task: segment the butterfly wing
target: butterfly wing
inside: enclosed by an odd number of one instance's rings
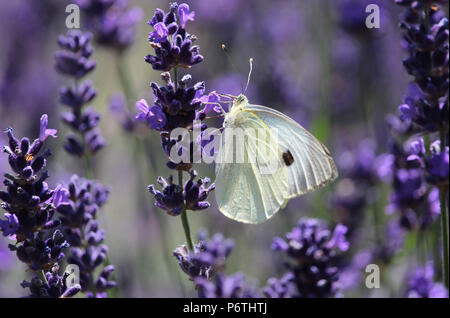
[[[284,202],[289,190],[288,175],[287,169],[282,163],[280,150],[274,137],[266,125],[254,113],[243,111],[237,114],[232,128],[235,132],[238,128],[244,131],[257,131],[256,135],[249,134],[243,143],[234,143],[227,139],[227,130],[222,134],[221,145],[216,162],[216,187],[215,194],[219,209],[224,215],[239,222],[257,224],[265,221],[279,211]],[[238,147],[233,145],[241,146],[246,162],[236,163]],[[269,166],[274,170],[267,174],[263,169]],[[267,134],[263,136],[258,131],[263,131]]]
[[[277,129],[278,143],[283,153],[283,160],[287,167],[289,183],[289,194],[286,199],[302,195],[325,185],[337,178],[338,172],[334,161],[326,147],[305,129],[292,119],[280,112],[264,106],[254,105],[249,104],[246,108],[259,116],[270,129]]]

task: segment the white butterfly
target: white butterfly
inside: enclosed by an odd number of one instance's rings
[[[221,138],[221,144],[216,162],[216,187],[215,194],[219,209],[224,215],[239,222],[256,224],[266,221],[286,205],[288,200],[314,190],[329,183],[338,176],[337,168],[327,148],[306,130],[292,119],[285,115],[268,107],[249,104],[247,98],[242,94],[235,99],[229,112],[225,114],[223,127],[266,131],[268,137],[256,136],[256,142],[246,142],[236,146],[242,146],[245,158],[257,158],[257,162],[234,163],[235,147],[227,138]],[[272,174],[262,173],[260,168],[274,160],[277,164]],[[266,157],[266,161],[260,159]]]

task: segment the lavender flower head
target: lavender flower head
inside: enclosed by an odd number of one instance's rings
[[[97,91],[92,87],[92,83],[88,80],[79,84],[79,80],[91,72],[95,67],[95,61],[88,60],[94,51],[90,44],[91,38],[91,34],[75,30],[69,30],[66,36],[59,36],[58,43],[61,49],[55,53],[56,64],[56,68],[59,72],[72,78],[74,83],[70,86],[63,86],[60,90],[60,102],[71,110],[62,114],[62,121],[80,135],[81,139],[77,135],[73,134],[68,135],[65,145],[65,150],[71,154],[78,156],[82,156],[89,152],[95,153],[105,146],[105,141],[101,135],[98,126],[100,115],[91,107],[85,108],[86,104],[90,102],[96,97]]]
[[[429,227],[431,223],[439,217],[440,209],[438,204],[439,198],[437,190],[428,191],[426,181],[427,175],[425,168],[428,160],[425,154],[424,140],[420,139],[414,139],[404,145],[400,145],[396,143],[392,143],[390,147],[394,159],[392,163],[392,175],[393,191],[391,194],[390,203],[386,208],[386,214],[400,213],[400,222],[403,228],[408,229],[420,228],[425,229]],[[432,178],[430,174],[429,178]]]
[[[101,45],[115,49],[119,51],[123,51],[129,47],[134,43],[137,23],[142,19],[142,10],[138,7],[133,7],[129,8],[127,1],[119,0],[77,0],[76,2],[80,7],[81,11],[85,14],[86,18],[85,22],[88,28],[95,36],[96,41]]]
[[[223,235],[217,232],[211,239],[203,239],[199,241],[199,243],[194,246],[194,251],[189,252],[184,244],[173,251],[173,254],[177,259],[182,270],[188,275],[191,280],[194,280],[198,277],[203,277],[210,280],[215,274],[224,270],[226,258],[229,256],[234,246],[234,241],[230,239],[225,239]]]
[[[53,201],[57,211],[61,215],[62,227],[64,233],[71,245],[71,254],[68,259],[70,263],[79,266],[81,290],[89,297],[97,297],[102,298],[106,297],[106,291],[116,286],[116,283],[110,278],[115,267],[111,265],[106,265],[96,277],[95,274],[96,270],[106,263],[108,249],[106,245],[102,244],[104,240],[104,232],[99,226],[96,216],[97,212],[107,200],[109,194],[109,190],[99,183],[84,179],[74,175],[67,187],[60,185],[55,192]]]
[[[56,210],[60,215],[64,233],[72,247],[81,246],[83,239],[89,240],[89,231],[84,234],[82,230],[86,225],[89,230],[94,228],[88,226],[89,223],[97,223],[96,219],[98,211],[108,199],[109,191],[106,187],[99,183],[92,181],[73,175],[67,187],[60,185],[55,189],[53,200]]]
[[[338,251],[348,251],[349,244],[345,237],[347,230],[345,226],[338,224],[332,232],[316,219],[301,219],[293,230],[286,234],[286,240],[279,238],[275,238],[272,246],[273,250],[284,252],[287,256],[289,260],[285,265],[292,274],[291,282],[297,288],[292,297],[332,297],[337,295],[338,289],[337,281],[339,276],[339,270],[337,266],[337,259]],[[283,285],[289,283],[284,280]]]
[[[155,51],[155,55],[147,55],[144,60],[152,65],[153,70],[167,71],[174,67],[180,66],[186,68],[188,68],[203,61],[203,56],[199,54],[199,46],[192,45],[196,38],[185,30],[187,21],[194,21],[195,13],[190,11],[189,6],[184,3],[179,5],[176,3],[171,3],[169,12],[165,13],[162,9],[157,9],[153,17],[148,23],[155,30],[150,32],[148,40]]]
[[[409,284],[407,294],[407,298],[448,298],[449,296],[447,288],[445,288],[443,284],[434,282],[434,270],[432,262],[428,262],[424,267],[417,268],[415,272],[411,276],[409,280]]]
[[[8,162],[15,176],[5,173],[4,185],[7,187],[7,191],[0,191],[0,199],[3,201],[2,208],[8,212],[4,215],[6,219],[0,221],[0,227],[4,236],[9,236],[21,241],[34,238],[34,233],[42,229],[55,228],[59,223],[52,219],[54,211],[48,205],[53,193],[45,181],[49,177],[45,170],[47,159],[51,152],[47,149],[43,149],[44,143],[48,136],[56,137],[56,130],[52,129],[47,129],[48,121],[47,115],[41,116],[40,136],[31,143],[27,137],[22,138],[20,141],[15,137],[11,128],[6,129],[6,133],[9,139],[9,144],[3,147],[3,151],[8,154]]]
[[[210,192],[214,190],[216,184],[209,185],[210,181],[208,178],[198,178],[196,182],[194,181],[197,176],[197,172],[194,170],[190,170],[190,179],[185,183],[183,187],[173,183],[173,177],[171,176],[166,180],[161,177],[158,178],[158,182],[162,187],[162,191],[157,190],[153,184],[148,187],[149,192],[155,196],[155,205],[164,210],[170,215],[177,216],[182,212],[183,207],[193,211],[206,209],[211,205],[206,200]]]
[[[141,100],[136,103],[136,106],[140,112],[136,118],[139,121],[147,123],[151,129],[162,131],[170,131],[178,127],[190,127],[195,119],[199,119],[199,113],[205,101],[204,93],[205,91],[205,82],[198,82],[192,86],[188,86],[188,82],[192,79],[190,75],[186,75],[179,81],[177,87],[171,80],[170,75],[163,78],[167,81],[165,86],[160,86],[152,81],[151,86],[155,100],[153,106],[149,106],[145,100]]]
[[[80,292],[81,288],[80,284],[76,284],[72,286],[67,286],[68,276],[69,278],[70,273],[64,271],[63,275],[59,275],[59,268],[58,264],[54,264],[51,271],[45,273],[45,283],[39,277],[33,276],[30,281],[24,281],[20,284],[24,288],[29,288],[31,295],[28,297],[35,298],[69,298],[74,296]]]
[[[27,265],[31,271],[40,271],[45,279],[33,277],[31,282],[23,282],[22,287],[29,288],[32,297],[70,297],[79,292],[79,285],[66,286],[64,281],[58,275],[58,262],[62,261],[65,256],[64,250],[69,247],[69,244],[59,229],[53,230],[61,224],[60,220],[53,218],[55,213],[53,202],[54,190],[50,189],[45,180],[49,177],[46,168],[46,159],[50,154],[50,150],[43,149],[46,139],[50,136],[56,138],[57,130],[48,128],[48,115],[42,115],[40,122],[40,136],[31,143],[29,139],[25,137],[19,141],[14,135],[11,128],[5,130],[9,140],[8,145],[3,147],[4,152],[8,154],[8,161],[12,171],[15,175],[5,173],[5,178],[3,184],[7,187],[7,191],[0,191],[1,207],[7,212],[3,215],[6,219],[0,219],[0,229],[3,235],[15,241],[15,244],[9,244],[9,250],[15,252],[18,259]]]
[[[212,281],[207,279],[203,277],[198,277],[195,279],[195,283],[198,289],[198,294],[199,298],[255,298],[259,296],[249,284],[245,280],[245,276],[241,273],[236,273],[232,275],[219,274],[214,277]]]
[[[217,233],[210,238],[201,237],[199,241],[194,247],[194,251],[188,251],[185,245],[179,247],[172,253],[177,259],[182,270],[188,275],[190,280],[194,282],[199,298],[252,298],[257,296],[255,289],[246,282],[243,274],[237,273],[228,276],[224,274],[225,263],[234,246],[234,241],[230,239],[225,239],[221,233]]]

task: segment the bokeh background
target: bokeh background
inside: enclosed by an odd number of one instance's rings
[[[192,0],[187,2],[196,13],[195,21],[189,24],[189,31],[196,35],[205,61],[189,71],[195,81],[205,81],[207,89],[238,95],[247,76],[249,57],[253,57],[253,73],[247,93],[251,103],[266,105],[282,111],[303,125],[328,146],[340,169],[342,178],[324,189],[290,201],[285,209],[263,225],[244,225],[225,218],[216,208],[214,195],[210,196],[211,206],[208,210],[189,213],[192,231],[220,232],[236,241],[236,246],[227,263],[227,273],[241,271],[258,286],[263,286],[268,278],[283,273],[283,261],[270,249],[273,237],[282,235],[292,228],[300,217],[313,217],[326,220],[331,224],[343,222],[351,227],[351,244],[347,269],[342,275],[345,297],[403,297],[407,283],[408,272],[423,263],[419,255],[416,233],[403,233],[390,240],[387,232],[396,230],[391,221],[396,217],[384,213],[389,203],[390,183],[382,177],[390,131],[385,117],[396,112],[411,78],[405,72],[401,63],[406,54],[398,26],[401,9],[393,1],[337,0],[257,0]],[[168,2],[159,0],[129,0],[129,7],[139,7],[134,13],[139,20],[134,43],[121,55],[107,47],[96,44],[92,58],[98,65],[90,78],[99,93],[92,106],[102,115],[101,126],[107,145],[94,160],[94,177],[111,188],[111,197],[98,216],[105,231],[110,260],[116,267],[115,277],[118,283],[113,296],[130,297],[178,297],[195,295],[192,284],[180,270],[172,251],[185,241],[180,220],[155,207],[153,198],[147,191],[147,185],[155,182],[157,177],[169,174],[158,133],[139,126],[131,133],[122,127],[128,111],[136,115],[135,102],[141,98],[152,100],[150,81],[161,82],[159,74],[144,62],[144,56],[151,52],[147,39],[150,28],[147,24],[157,6],[167,11]],[[17,136],[37,136],[40,114],[49,113],[50,126],[58,129],[60,138],[49,142],[53,154],[48,164],[52,185],[66,180],[74,173],[83,174],[82,165],[64,152],[62,144],[68,131],[58,118],[63,109],[58,100],[58,88],[68,81],[54,70],[54,53],[57,49],[57,35],[65,33],[65,6],[70,2],[58,0],[17,0],[0,2],[0,128],[13,126]],[[0,237],[0,297],[15,297],[27,294],[18,283],[28,275],[25,268],[7,249],[7,238]],[[362,264],[384,237],[395,251],[385,262],[377,260],[382,269],[382,289],[370,290],[364,287],[363,268],[351,261],[359,256]],[[381,7],[381,29],[365,28],[365,6],[375,2]],[[201,175],[214,179],[214,167],[201,164],[195,167]],[[6,154],[0,154],[0,170],[2,174],[8,169]],[[226,43],[233,66],[220,48],[222,43]],[[136,136],[145,146],[135,155]],[[126,88],[129,95],[128,102],[123,98]],[[218,120],[209,126],[221,125]]]

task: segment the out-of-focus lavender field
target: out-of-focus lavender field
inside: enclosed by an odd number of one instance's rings
[[[54,208],[56,214],[48,217],[39,229],[51,232],[60,229],[72,247],[63,246],[48,260],[27,250],[9,251],[8,244],[28,242],[25,229],[36,232],[36,228],[21,220],[13,238],[7,230],[12,228],[11,210],[35,209],[37,205],[7,202],[8,182],[0,184],[2,207],[0,214],[0,297],[22,297],[37,293],[32,276],[51,272],[52,264],[59,261],[61,273],[67,263],[84,264],[87,275],[75,297],[193,297],[200,296],[277,297],[449,297],[441,269],[446,247],[441,211],[448,206],[448,1],[400,0],[279,0],[190,0],[188,11],[174,9],[178,28],[193,34],[203,60],[196,60],[196,48],[183,67],[154,69],[158,62],[145,57],[160,48],[171,29],[169,20],[159,21],[162,34],[148,35],[159,28],[148,24],[158,8],[169,13],[169,1],[73,0],[81,7],[81,32],[91,31],[91,53],[81,41],[81,51],[71,51],[72,35],[67,34],[65,7],[72,2],[56,0],[18,0],[0,3],[0,129],[0,145],[10,146],[7,128],[12,126],[15,137],[29,136],[32,141],[42,135],[41,115],[48,114],[48,129],[58,129],[58,138],[41,138],[52,153],[41,172],[34,165],[36,154],[0,153],[0,173],[15,176],[17,182],[39,183],[20,169],[29,164],[38,177],[48,169],[48,188],[58,188],[61,197],[40,198],[39,212]],[[286,207],[265,223],[252,225],[235,222],[220,213],[212,190],[206,198],[190,200],[210,202],[209,208],[187,212],[193,242],[215,238],[191,256],[172,252],[186,242],[180,214],[166,205],[175,204],[173,196],[162,210],[155,206],[155,196],[146,188],[153,183],[158,191],[157,177],[173,175],[175,184],[179,172],[169,169],[159,134],[182,115],[167,117],[165,129],[150,115],[138,122],[136,103],[144,98],[150,107],[155,106],[151,82],[163,87],[162,71],[168,71],[179,80],[188,73],[193,77],[186,86],[205,81],[204,99],[211,92],[238,95],[247,79],[249,57],[253,57],[253,71],[246,94],[252,104],[267,105],[293,118],[326,145],[336,162],[340,177],[328,186],[289,201]],[[96,210],[83,221],[67,215],[67,206],[86,208],[81,194],[76,202],[69,185],[73,173],[107,186],[110,197],[103,203],[104,187],[93,182],[94,196],[85,205]],[[380,28],[366,28],[366,6],[375,3],[380,8]],[[379,266],[380,288],[367,288],[365,268],[370,264]],[[199,178],[215,179],[214,165],[194,164]],[[88,78],[87,90],[96,88],[96,98],[86,91],[82,102],[66,91],[72,85],[81,91]],[[220,295],[216,290],[220,284],[234,287],[234,293]],[[205,120],[209,127],[221,127],[221,118]],[[14,163],[18,171],[12,171],[7,157],[20,156]],[[64,220],[50,229],[48,223],[51,218]],[[67,136],[75,136],[83,142],[67,143]],[[235,242],[223,241],[214,233],[219,233]],[[232,273],[243,273],[246,283]],[[115,269],[111,274],[104,270],[112,264]],[[97,62],[93,71],[87,61]],[[220,45],[226,44],[228,57]],[[193,273],[199,268],[209,273]],[[68,36],[58,43],[58,36]]]

